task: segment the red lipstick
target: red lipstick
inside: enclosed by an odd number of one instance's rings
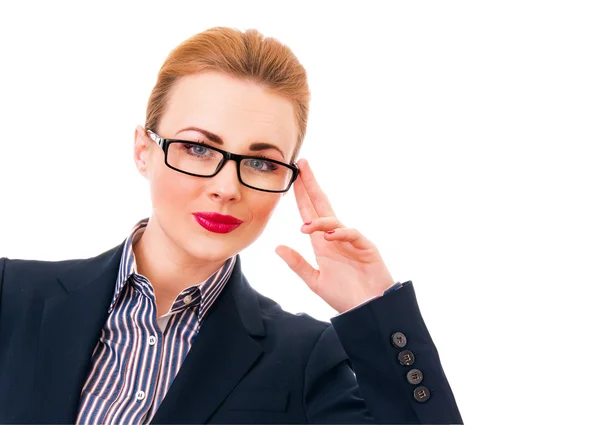
[[[212,232],[219,233],[228,233],[234,230],[244,222],[232,216],[219,214],[214,212],[196,212],[192,213],[199,225]]]

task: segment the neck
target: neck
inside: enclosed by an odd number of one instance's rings
[[[144,232],[133,248],[138,273],[148,278],[154,290],[159,314],[166,313],[179,293],[186,288],[203,282],[207,279],[225,263],[225,261],[213,262],[195,258],[175,244],[162,230],[152,215]]]

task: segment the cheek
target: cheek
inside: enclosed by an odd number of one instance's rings
[[[251,205],[252,219],[253,223],[258,227],[263,228],[265,227],[269,219],[273,213],[281,197],[277,195],[267,195],[257,194],[257,196],[248,203]]]
[[[183,174],[175,172],[169,169],[166,169],[154,175],[150,184],[152,203],[155,209],[159,209],[163,210],[170,209],[181,211],[190,201],[194,195],[194,191],[198,189],[198,182],[191,181]]]

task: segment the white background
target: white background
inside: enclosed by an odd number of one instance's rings
[[[600,13],[596,2],[359,2],[166,2],[63,3],[1,2],[0,14],[0,256],[45,260],[92,257],[121,243],[138,220],[149,215],[150,204],[146,181],[137,173],[132,157],[134,127],[144,122],[146,102],[158,70],[169,51],[186,38],[211,26],[253,27],[288,44],[307,68],[313,98],[304,150],[342,222],[360,230],[377,244],[396,280],[414,281],[420,306],[465,421],[472,424],[590,423],[597,414],[599,392],[597,287],[600,282],[600,124]],[[333,314],[273,252],[277,244],[289,244],[313,261],[308,237],[299,232],[301,221],[292,195],[285,198],[262,237],[241,255],[244,272],[256,289],[280,302],[285,309],[328,320]]]

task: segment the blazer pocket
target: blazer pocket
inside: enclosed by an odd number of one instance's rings
[[[283,412],[287,409],[287,405],[289,396],[289,391],[285,390],[246,390],[242,391],[237,391],[230,395],[223,407],[228,410],[272,411]]]

